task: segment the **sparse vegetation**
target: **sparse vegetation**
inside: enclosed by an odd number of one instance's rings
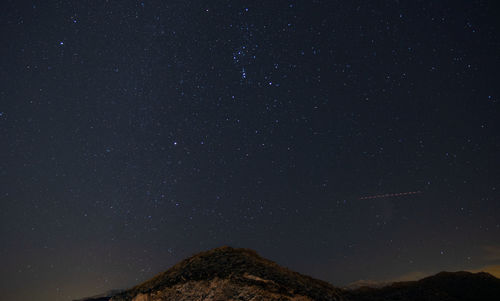
[[[148,293],[189,281],[210,280],[215,278],[230,279],[236,283],[256,286],[285,295],[304,295],[316,300],[337,300],[340,295],[340,290],[327,283],[298,273],[282,267],[275,263],[259,256],[255,251],[248,249],[237,249],[229,247],[223,247],[200,253],[182,261],[165,272],[117,296],[116,300],[130,300],[139,293]],[[260,281],[247,276],[250,275],[267,281]]]

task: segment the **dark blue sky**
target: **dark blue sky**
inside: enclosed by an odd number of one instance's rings
[[[0,8],[1,41],[0,96],[0,259],[0,295],[9,300],[69,300],[116,288],[125,288],[145,280],[195,252],[223,245],[252,248],[268,258],[297,271],[340,285],[361,279],[388,280],[427,274],[442,270],[491,269],[500,264],[500,61],[499,10],[493,1],[312,1],[2,1]],[[359,199],[368,196],[417,191],[418,194]]]

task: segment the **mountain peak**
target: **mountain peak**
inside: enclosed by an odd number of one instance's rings
[[[267,295],[263,300],[273,300],[275,295],[277,300],[281,298],[286,301],[286,296],[303,296],[305,300],[340,300],[340,290],[325,282],[294,272],[260,256],[253,250],[224,246],[196,254],[178,263],[168,270],[137,286],[112,298],[113,301],[131,300],[138,295],[171,290],[175,287],[177,291],[185,289],[189,286],[205,287],[230,286],[252,288],[250,293]]]

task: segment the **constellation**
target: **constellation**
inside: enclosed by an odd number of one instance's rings
[[[240,75],[241,81],[246,80],[248,75],[247,68],[250,65],[255,61],[256,57],[256,52],[259,46],[253,40],[253,32],[254,24],[242,23],[238,29],[240,33],[241,38],[238,46],[234,48],[232,55],[234,65],[238,68]],[[248,8],[245,8],[243,12],[239,14],[243,16],[247,11],[248,13]]]

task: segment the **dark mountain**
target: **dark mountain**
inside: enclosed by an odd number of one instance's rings
[[[497,278],[487,273],[453,272],[442,272],[433,276],[427,277],[418,281],[398,282],[388,286],[380,288],[370,288],[366,287],[347,292],[343,295],[348,299],[354,301],[389,301],[393,300],[422,301],[488,301],[500,300],[500,279]]]
[[[76,300],[73,301],[107,301],[111,299],[111,297],[112,297],[124,291],[122,290],[110,290],[105,293],[94,296]]]
[[[168,270],[137,286],[122,292],[85,299],[89,301],[152,301],[169,300],[176,301],[199,300],[246,300],[257,301],[270,300],[291,301],[334,300],[357,301],[390,301],[394,300],[419,301],[487,301],[500,300],[500,280],[487,273],[444,272],[416,281],[394,283],[381,288],[363,287],[355,290],[339,289],[323,281],[312,278],[287,269],[259,256],[256,252],[249,249],[236,249],[229,247],[221,247],[195,255],[182,261]]]

